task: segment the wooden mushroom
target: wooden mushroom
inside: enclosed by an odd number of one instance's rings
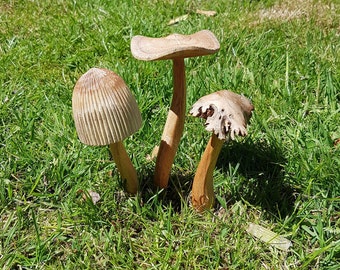
[[[245,136],[247,135],[246,127],[254,108],[250,100],[243,96],[227,90],[223,90],[207,95],[199,99],[192,107],[189,113],[194,116],[206,119],[205,125],[205,129],[213,133],[201,158],[194,179],[192,189],[192,205],[196,210],[201,211],[211,208],[214,204],[213,177],[213,172],[224,141],[234,140],[236,135]]]
[[[184,122],[186,106],[186,92],[185,71],[184,58],[200,56],[216,53],[219,49],[220,45],[214,34],[207,30],[203,30],[190,35],[172,34],[168,36],[159,38],[154,38],[142,36],[134,36],[131,41],[131,52],[136,59],[149,61],[156,60],[162,60],[171,59],[173,62],[173,95],[170,109],[163,132],[157,158],[154,179],[156,186],[163,188],[167,187],[171,169],[184,127]]]
[[[109,145],[110,150],[119,172],[122,178],[125,183],[126,189],[129,193],[135,194],[138,189],[138,181],[136,171],[126,151],[122,141],[127,137],[131,135],[139,129],[141,125],[141,115],[134,97],[122,78],[110,70],[98,68],[92,68],[79,78],[74,88],[72,99],[72,104],[73,116],[78,136],[80,141],[88,145]]]

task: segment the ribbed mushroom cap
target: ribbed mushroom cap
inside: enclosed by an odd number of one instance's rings
[[[135,132],[141,127],[141,115],[136,100],[122,78],[110,70],[98,68],[92,68],[79,78],[73,90],[72,103],[73,116],[78,136],[81,142],[90,145],[107,145],[112,143],[121,141]]]
[[[174,34],[164,37],[156,38],[141,36],[134,36],[131,41],[131,50],[132,54],[136,59],[149,61],[152,60],[159,60],[190,57],[201,56],[215,53],[220,49],[220,45],[214,34],[208,30],[203,30],[190,35]]]
[[[247,132],[246,127],[254,109],[254,107],[249,99],[243,96],[227,90],[221,90],[202,97],[193,105],[189,113],[194,116],[206,119],[205,125],[207,130],[213,132],[221,140],[230,139],[235,140],[235,135],[246,136]]]

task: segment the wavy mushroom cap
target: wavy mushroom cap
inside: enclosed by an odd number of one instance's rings
[[[81,142],[90,145],[106,145],[121,141],[136,132],[141,126],[142,121],[141,116],[136,100],[122,78],[110,70],[98,68],[92,68],[79,78],[73,90],[72,103],[73,116],[78,136]]]
[[[132,54],[136,59],[149,61],[154,60],[160,60],[201,56],[215,53],[220,49],[220,45],[214,34],[208,30],[203,30],[190,35],[172,34],[165,37],[156,38],[141,36],[134,36],[131,41],[131,50]]]
[[[196,117],[200,117],[206,119],[205,125],[206,130],[214,133],[221,140],[230,139],[235,140],[235,135],[246,136],[247,132],[246,127],[254,109],[254,107],[249,99],[243,96],[227,90],[221,90],[205,96],[199,99],[192,107],[189,113]]]

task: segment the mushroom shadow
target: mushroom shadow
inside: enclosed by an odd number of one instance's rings
[[[150,203],[157,207],[161,204],[165,208],[171,206],[174,212],[180,213],[185,204],[186,206],[190,204],[189,196],[191,192],[193,177],[194,179],[194,172],[175,170],[171,173],[168,184],[168,187],[164,189],[161,189],[155,185],[153,179],[155,171],[154,170],[154,164],[150,167],[148,166],[144,168],[142,172],[139,172],[141,176],[140,181],[140,194],[142,202],[150,204]]]
[[[285,181],[285,174],[284,167],[286,160],[279,145],[271,144],[265,141],[253,141],[249,138],[241,142],[232,141],[224,144],[216,165],[216,170],[227,176],[224,184],[215,186],[214,192],[220,196],[224,191],[225,195],[221,197],[229,206],[240,200],[246,201],[252,205],[261,207],[268,216],[268,218],[283,218],[292,213],[296,199],[295,196],[299,191],[291,185]],[[160,189],[154,185],[153,179],[154,173],[154,164],[150,163],[139,172],[141,177],[140,197],[143,202],[154,204],[155,209],[160,204],[164,207],[172,207],[175,212],[180,212],[184,205],[190,205],[190,199],[192,184],[195,174],[195,170],[185,171],[174,169],[170,177],[169,184],[166,189]],[[218,209],[218,204],[214,209]]]
[[[298,191],[285,181],[285,174],[284,167],[286,160],[279,145],[270,144],[264,141],[252,141],[248,139],[241,143],[231,142],[224,145],[217,162],[216,169],[220,169],[224,173],[228,174],[230,193],[224,197],[226,202],[233,203],[238,200],[244,200],[255,206],[259,206],[273,217],[282,218],[292,213],[295,200],[295,195]],[[237,176],[236,181],[232,181],[235,175]]]

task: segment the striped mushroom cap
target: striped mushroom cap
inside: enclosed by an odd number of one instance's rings
[[[88,145],[106,145],[121,141],[135,132],[141,127],[141,114],[138,107],[137,102],[122,78],[110,70],[98,68],[92,68],[79,78],[73,90],[72,103],[73,116],[78,136],[81,142]]]
[[[235,135],[246,136],[247,132],[246,127],[254,109],[252,104],[249,99],[243,96],[227,90],[221,90],[204,96],[197,101],[192,107],[190,114],[196,117],[206,119],[205,126],[206,130],[212,132],[221,140],[235,139]]]

